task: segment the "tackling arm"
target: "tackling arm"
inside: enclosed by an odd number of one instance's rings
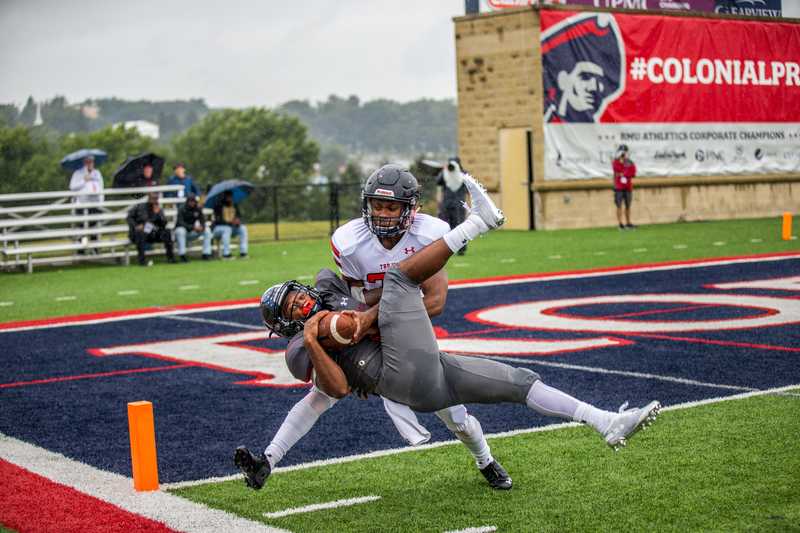
[[[350,390],[345,374],[341,369],[318,342],[318,324],[320,319],[327,315],[328,311],[320,311],[305,322],[304,329],[304,344],[307,350],[317,377],[317,384],[322,391],[334,398],[341,398],[347,395]]]

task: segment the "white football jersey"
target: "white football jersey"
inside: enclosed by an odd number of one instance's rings
[[[331,240],[333,258],[343,275],[349,278],[363,281],[366,289],[382,287],[384,274],[407,256],[412,255],[431,243],[440,238],[450,230],[449,225],[440,219],[421,213],[417,213],[411,226],[392,249],[386,249],[369,229],[362,218],[354,219],[339,227],[334,233]]]

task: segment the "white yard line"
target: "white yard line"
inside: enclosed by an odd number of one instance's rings
[[[516,259],[514,258],[503,258],[499,261],[502,263],[512,263],[516,262]]]
[[[264,331],[266,336],[266,331],[265,327],[250,325],[252,324],[245,324],[237,322],[194,317],[180,316],[163,316],[162,318],[173,320],[192,322],[203,323],[233,327],[257,331]]]
[[[548,259],[554,260],[558,260],[563,258],[561,257],[563,256],[555,254],[557,255],[552,255],[548,256]]]
[[[55,298],[56,301],[72,301],[77,299],[77,297],[75,296],[60,296]]]
[[[5,307],[9,306],[14,305],[14,302],[12,301],[1,301],[0,303],[0,307]]]
[[[119,291],[116,293],[120,296],[127,296],[136,295],[140,293],[140,291],[138,290],[121,290],[123,291]]]
[[[291,515],[312,512],[320,510],[335,509],[333,508],[345,507],[367,503],[381,499],[380,496],[372,495],[368,496],[345,499],[293,508],[283,510],[274,512],[262,513],[265,518],[279,518]]]
[[[759,238],[754,238],[749,240],[751,241],[749,242],[754,243],[759,243],[763,242],[763,240]]]
[[[497,531],[497,526],[481,526],[479,527],[470,527],[465,529],[457,530],[452,530],[444,533],[489,533]]]
[[[475,287],[496,286],[528,283],[547,282],[570,279],[579,279],[630,274],[646,272],[654,272],[685,269],[689,269],[738,264],[758,263],[770,261],[793,260],[800,259],[800,253],[791,255],[750,257],[731,259],[719,259],[701,260],[697,262],[647,266],[636,266],[610,270],[603,269],[579,273],[550,274],[525,276],[518,278],[495,280],[477,280],[473,282],[455,284],[448,287],[449,291]]]
[[[726,242],[724,241],[716,241],[711,244],[714,246],[722,246],[726,245]]]
[[[243,286],[248,285],[254,285],[259,283],[259,280],[242,280],[238,282],[238,284]]]
[[[637,248],[632,250],[634,251],[632,252],[636,253],[640,253],[647,252],[648,249],[646,248]]]
[[[182,285],[184,286],[179,286],[178,289],[183,291],[184,290],[195,290],[200,288],[200,286],[198,285]]]
[[[607,252],[603,251],[597,251],[593,253],[595,254],[593,255],[598,256],[602,256],[607,254]]]
[[[187,532],[212,533],[221,531],[287,533],[285,531],[202,505],[164,491],[135,492],[131,478],[101,470],[50,451],[0,433],[0,458],[52,481],[67,486],[133,513],[163,523],[174,530]]]
[[[535,365],[596,373],[617,375],[679,383],[689,385],[743,391],[756,391],[756,388],[732,385],[705,382],[672,376],[610,369],[545,361],[527,358],[496,356],[484,356],[492,359],[519,364]]]
[[[673,244],[673,249],[677,249],[675,250],[682,249],[686,249],[688,246],[685,244],[675,244],[674,246]]]
[[[313,276],[311,275],[302,275],[295,278],[299,281],[304,280],[309,280],[313,279]]]
[[[298,470],[302,470],[375,458],[410,452],[460,444],[458,440],[431,442],[423,445],[381,450],[366,453],[320,460],[290,466],[274,468],[273,474]],[[664,407],[661,411],[681,410],[698,406],[765,395],[785,395],[788,390],[800,388],[800,384],[794,384],[770,389],[758,390],[672,405]],[[508,431],[484,435],[491,439],[510,437],[518,435],[552,431],[572,427],[577,427],[581,425],[572,421],[549,425]],[[162,489],[167,490],[212,483],[242,479],[241,473],[228,476],[224,476],[165,484],[162,484]]]
[[[800,253],[791,255],[751,257],[732,259],[710,259],[688,264],[684,263],[655,266],[625,267],[613,270],[603,270],[575,273],[551,274],[523,276],[497,280],[488,279],[450,285],[448,291],[477,287],[498,286],[525,283],[538,283],[569,279],[579,279],[621,275],[638,273],[700,268],[736,264],[759,263],[771,261],[794,260],[800,259]],[[27,325],[0,330],[0,334],[13,332],[74,326],[131,320],[145,319],[160,316],[170,316],[258,307],[258,302],[246,303],[222,303],[213,306],[184,309],[170,309],[127,315],[85,319],[61,323],[58,318],[53,318],[52,322]],[[298,280],[312,279],[311,276],[299,276]]]

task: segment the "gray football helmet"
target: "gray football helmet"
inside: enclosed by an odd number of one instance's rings
[[[411,226],[419,203],[420,195],[420,187],[418,181],[406,167],[396,164],[388,164],[379,168],[368,177],[362,189],[362,216],[365,223],[372,233],[379,237],[389,237],[401,234]],[[399,217],[381,217],[373,216],[369,199],[375,199],[400,202],[404,204],[404,209]]]

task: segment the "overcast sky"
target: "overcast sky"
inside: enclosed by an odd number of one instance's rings
[[[0,0],[0,102],[22,105],[30,94],[38,101],[63,94],[71,103],[98,96],[154,100],[204,98],[211,107],[273,106],[291,99],[325,100],[329,94],[358,95],[363,101],[382,97],[403,101],[421,98],[455,98],[455,56],[452,17],[464,14],[464,0],[230,0],[92,1]]]

